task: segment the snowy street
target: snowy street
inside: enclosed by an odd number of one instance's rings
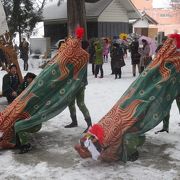
[[[31,135],[29,140],[33,147],[31,151],[25,154],[18,154],[18,150],[0,150],[0,179],[5,180],[50,180],[54,179],[61,180],[130,180],[176,180],[180,179],[180,126],[177,124],[180,123],[180,117],[177,106],[173,103],[171,111],[169,134],[164,132],[164,133],[155,134],[156,131],[161,129],[162,123],[146,134],[146,142],[139,151],[140,156],[138,160],[134,162],[128,162],[125,164],[122,162],[110,163],[110,164],[92,160],[93,159],[81,159],[74,149],[74,145],[79,141],[82,133],[86,128],[86,124],[81,113],[77,108],[78,127],[74,128],[66,129],[63,127],[71,122],[68,108],[57,116],[44,124],[40,132]],[[130,56],[125,60],[126,66],[122,68],[122,78],[115,80],[114,75],[111,75],[110,62],[103,65],[104,71],[104,79],[99,78],[95,79],[91,71],[91,63],[88,67],[88,85],[85,92],[85,102],[90,112],[93,124],[97,122],[108,112],[129,86],[136,78],[132,76]],[[38,74],[42,71],[38,67],[40,63],[38,59],[29,59],[29,71]],[[0,109],[2,109],[4,104],[7,104],[5,98],[0,98]],[[4,71],[0,71],[0,88],[2,85],[2,78],[5,73]],[[21,68],[23,63],[20,59],[19,60]],[[24,76],[26,72],[22,71]]]

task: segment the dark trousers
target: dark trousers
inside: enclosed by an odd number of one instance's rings
[[[114,63],[111,59],[111,66],[112,74],[116,73],[114,71]]]
[[[144,71],[145,67],[143,66],[141,66],[140,69],[140,73],[142,73]]]
[[[95,73],[95,65],[96,64],[92,63],[92,70],[93,76]]]
[[[85,90],[84,88],[80,90],[78,94],[77,94],[75,98],[69,105],[70,117],[71,115],[72,122],[77,123],[76,114],[75,99],[76,101],[77,105],[82,113],[88,126],[92,125],[91,124],[91,120],[89,112],[86,106],[84,100],[84,96]]]
[[[119,78],[121,78],[122,70],[121,72],[121,67],[119,68],[114,68],[115,77],[116,79],[119,75]]]
[[[24,71],[28,71],[28,59],[26,58],[23,59],[24,63]]]
[[[103,77],[103,66],[102,68],[103,65],[102,64],[98,64],[97,66],[96,64],[95,71],[95,76],[96,78],[99,72],[100,69],[101,77]]]
[[[167,131],[169,131],[169,125],[170,111],[167,116],[163,119],[163,129]],[[179,95],[176,99],[177,106],[179,110],[180,113],[180,97]]]
[[[136,65],[138,68],[138,72],[140,73],[141,72],[139,64],[133,64],[132,66],[133,76],[136,76]]]
[[[6,97],[9,104],[13,102],[13,100],[17,97],[15,97],[10,94],[4,96]]]

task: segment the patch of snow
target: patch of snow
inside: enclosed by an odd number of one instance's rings
[[[127,162],[126,164],[122,162],[110,163],[104,163],[99,161],[95,161],[91,159],[81,159],[74,149],[73,146],[77,143],[82,135],[82,133],[86,128],[86,124],[82,115],[78,108],[77,109],[78,128],[65,129],[64,126],[71,122],[69,111],[67,108],[60,114],[49,121],[44,123],[41,131],[30,136],[33,148],[32,151],[26,154],[18,154],[18,150],[0,151],[0,160],[1,164],[0,173],[0,179],[29,180],[49,180],[53,179],[68,180],[100,180],[104,179],[111,180],[153,180],[157,179],[166,180],[180,179],[180,157],[179,153],[180,149],[179,140],[180,135],[179,118],[179,113],[176,105],[174,102],[171,109],[170,126],[170,133],[160,133],[157,135],[154,133],[162,127],[162,123],[152,130],[147,133],[147,140],[140,150],[140,156],[138,160],[134,162]],[[103,65],[104,71],[104,78],[102,79],[97,78],[95,79],[91,71],[91,63],[88,67],[88,86],[86,87],[85,100],[87,106],[90,112],[93,124],[97,122],[108,112],[129,86],[136,78],[132,76],[132,70],[130,57],[125,60],[126,65],[122,70],[122,78],[115,80],[113,75],[111,75],[110,62]],[[34,72],[37,76],[41,71],[38,65],[42,63],[42,59],[29,59],[29,72]],[[5,73],[4,71],[0,71],[0,86],[2,86],[2,79]],[[24,76],[27,72],[23,71],[23,61],[19,59],[19,63]],[[3,101],[0,98],[0,103]]]

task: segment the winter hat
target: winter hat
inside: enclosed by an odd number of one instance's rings
[[[116,42],[114,42],[113,45],[114,46],[117,48],[119,47],[119,44]]]
[[[34,78],[37,76],[33,73],[28,72],[25,77],[25,79],[30,78],[34,79]]]
[[[18,67],[14,64],[11,64],[9,68],[10,69],[14,67],[16,68]]]

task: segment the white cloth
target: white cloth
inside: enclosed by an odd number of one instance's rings
[[[3,132],[0,131],[0,139],[3,135]]]
[[[1,26],[0,31],[0,35],[4,35],[3,34],[7,32],[5,31],[9,31],[8,28],[6,20],[6,18],[3,6],[0,0],[0,28]]]
[[[100,154],[97,150],[95,146],[91,140],[89,139],[88,139],[84,142],[84,146],[88,149],[92,156],[92,159],[97,160],[99,159],[97,158],[101,155]]]

